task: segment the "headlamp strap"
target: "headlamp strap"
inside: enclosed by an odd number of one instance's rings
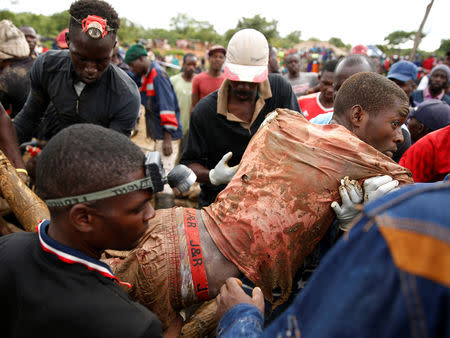
[[[81,21],[77,19],[72,16],[72,18],[82,26],[82,30],[93,39],[100,39],[105,37],[109,32],[115,30],[107,25],[107,20],[101,17],[94,15],[89,15]]]
[[[85,194],[62,198],[45,200],[48,207],[61,207],[103,199],[120,195],[140,190],[153,189],[153,186],[151,177],[145,177],[145,178],[137,180],[107,189],[101,191]]]

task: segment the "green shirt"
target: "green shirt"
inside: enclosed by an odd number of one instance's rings
[[[189,129],[190,114],[192,99],[192,82],[188,82],[184,80],[181,72],[180,74],[175,75],[170,78],[176,94],[179,105],[180,111],[180,118],[183,128],[183,134],[186,135]]]

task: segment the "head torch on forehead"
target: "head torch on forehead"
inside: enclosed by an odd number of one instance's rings
[[[88,202],[103,199],[120,195],[140,190],[152,189],[154,193],[162,191],[167,182],[172,188],[176,188],[182,193],[186,192],[196,180],[196,175],[191,169],[183,165],[178,165],[174,168],[165,177],[165,172],[162,164],[160,152],[147,152],[145,155],[145,160],[144,164],[146,177],[141,179],[130,182],[96,192],[68,197],[44,200],[48,207],[60,207],[74,205],[80,203]]]
[[[72,18],[82,26],[82,30],[89,36],[93,39],[100,39],[106,36],[110,32],[115,30],[107,25],[107,20],[101,17],[93,15],[89,15],[81,21],[77,19],[72,16]]]

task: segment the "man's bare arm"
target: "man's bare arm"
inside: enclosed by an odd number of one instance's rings
[[[18,147],[17,137],[13,126],[11,120],[5,111],[2,105],[0,103],[0,148],[6,156],[10,161],[14,167],[19,168],[25,168],[24,162],[23,162],[21,154]]]
[[[192,169],[197,176],[197,182],[202,183],[210,183],[209,174],[209,172],[210,170],[206,168],[202,165],[198,163],[191,163],[187,165],[190,169]]]
[[[192,100],[191,113],[198,102],[199,100],[199,94],[192,93]]]

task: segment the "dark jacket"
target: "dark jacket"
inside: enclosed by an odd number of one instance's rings
[[[37,58],[31,70],[31,92],[22,110],[15,119],[14,123],[20,143],[27,141],[34,135],[42,119],[42,124],[39,131],[41,138],[49,139],[59,131],[75,123],[94,123],[117,131],[129,136],[136,122],[139,113],[140,99],[137,87],[125,72],[111,63],[95,83],[87,84],[78,97],[73,85],[79,80],[72,66],[69,51],[48,51]]]
[[[48,220],[39,226],[39,233],[19,233],[0,237],[0,293],[2,301],[3,313],[0,319],[3,337],[78,337],[162,337],[161,324],[154,314],[140,304],[133,302],[118,283],[107,265],[74,249],[53,241],[46,233]]]
[[[269,74],[269,80],[272,96],[266,100],[264,105],[249,130],[241,126],[239,122],[231,121],[227,120],[225,116],[217,113],[217,108],[218,90],[200,100],[192,112],[188,137],[181,156],[180,163],[183,164],[198,163],[209,169],[213,169],[215,166],[227,152],[232,151],[233,155],[228,164],[233,166],[239,163],[248,144],[267,114],[273,111],[277,108],[286,108],[297,111],[300,111],[297,99],[288,81],[279,75],[273,74]],[[201,192],[199,198],[199,206],[205,206],[211,204],[219,192],[224,189],[226,185],[215,186],[209,183],[201,185]]]

